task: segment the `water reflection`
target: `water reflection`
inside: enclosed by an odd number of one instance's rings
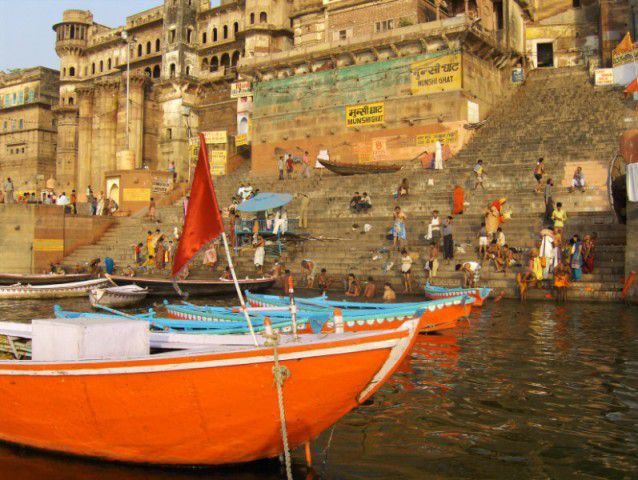
[[[638,474],[638,359],[637,310],[617,305],[529,303],[502,301],[473,312],[467,325],[436,335],[420,335],[412,354],[386,386],[368,404],[355,410],[313,444],[315,472],[307,473],[302,452],[295,452],[295,478],[347,479],[352,478],[414,479],[421,478],[554,478],[575,477],[598,478],[635,478]],[[12,478],[36,479],[115,478],[127,480],[176,478],[251,479],[283,478],[278,462],[262,462],[245,466],[220,469],[187,469],[171,470],[108,464],[48,455],[5,446],[0,448],[0,472],[12,471]],[[51,304],[40,302],[1,302],[2,319],[13,320],[50,316]],[[87,309],[85,300],[62,300],[63,308]]]

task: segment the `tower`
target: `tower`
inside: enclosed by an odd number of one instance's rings
[[[162,61],[163,69],[162,75],[164,79],[184,78],[195,74],[195,70],[198,63],[196,49],[197,40],[196,7],[194,0],[164,0],[164,48]]]

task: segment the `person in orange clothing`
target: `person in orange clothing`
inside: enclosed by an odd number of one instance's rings
[[[569,286],[569,279],[571,274],[568,262],[563,262],[558,264],[554,271],[554,286],[556,290],[557,300],[559,302],[566,302],[566,293]]]
[[[452,215],[456,215],[463,214],[464,206],[464,190],[460,185],[455,185],[453,192],[453,204]]]

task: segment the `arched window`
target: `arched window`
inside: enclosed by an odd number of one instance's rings
[[[148,41],[146,45],[146,54],[151,54],[152,49],[152,45],[150,41]]]
[[[261,12],[260,15],[260,23],[267,23],[267,13],[265,12]]]
[[[160,39],[156,39],[155,46],[155,51],[158,52],[160,51]]]
[[[202,34],[202,44],[206,44],[207,42],[207,34],[208,33],[204,32]]]
[[[189,45],[191,43],[192,35],[192,29],[188,28],[187,31],[187,36],[186,41]]]
[[[137,50],[138,57],[141,57],[143,54],[143,49],[142,44],[139,44]]]
[[[95,74],[96,70],[96,67],[95,63],[92,63],[92,72],[90,73]]]
[[[100,72],[103,72],[104,68],[103,67],[103,62],[101,59],[99,63]]]
[[[161,73],[159,64],[158,66],[157,64],[153,69],[153,78],[159,78]]]
[[[114,61],[114,65],[116,68],[119,64],[119,61],[118,57],[115,57]]]
[[[236,36],[239,30],[239,24],[238,22],[234,22],[233,27],[234,31],[234,35]]]
[[[217,56],[213,56],[211,59],[210,64],[210,71],[213,72],[218,71],[219,61]]]
[[[235,67],[239,61],[240,55],[239,51],[234,51],[231,58],[231,66]]]
[[[227,54],[229,53],[224,53],[221,57],[221,66],[226,67],[226,68],[230,66],[230,56]]]
[[[217,28],[214,28],[213,31],[213,40],[211,41],[216,42],[218,39],[218,33]]]
[[[170,78],[174,78],[176,74],[176,65],[175,63],[171,63],[170,66],[169,74]]]
[[[190,74],[190,66],[186,66],[186,76],[189,76]]]
[[[75,69],[73,66],[69,68],[69,76],[74,77],[75,75]]]
[[[208,70],[209,63],[207,58],[204,58],[201,65],[201,70],[204,72]]]
[[[75,27],[72,25],[71,24],[70,31],[70,39],[74,39],[75,37]]]
[[[146,67],[144,70],[145,75],[150,78],[152,76],[152,72],[150,67]]]
[[[74,103],[74,99],[73,97],[69,97],[68,102],[69,105],[73,105]]]
[[[112,69],[112,61],[110,57],[107,61],[107,69],[110,70]]]
[[[63,68],[63,71],[62,76],[65,77],[66,77],[66,68]]]
[[[227,39],[228,37],[228,27],[229,26],[225,25],[223,27],[223,39]]]
[[[254,12],[250,14],[250,24],[254,24],[255,22],[255,14]]]

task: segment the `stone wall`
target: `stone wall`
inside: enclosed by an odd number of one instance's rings
[[[625,256],[625,275],[629,276],[630,272],[638,272],[638,203],[634,202],[627,202],[627,238]],[[629,300],[633,302],[638,302],[638,283],[635,282],[628,295]]]

